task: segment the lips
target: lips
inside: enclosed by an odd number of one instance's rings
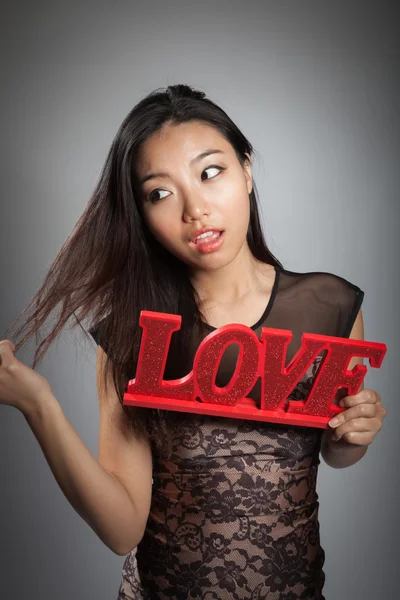
[[[203,254],[208,254],[213,253],[220,249],[223,246],[225,238],[225,231],[213,229],[213,234],[204,238],[197,239],[197,243],[192,241],[188,242],[194,251]]]

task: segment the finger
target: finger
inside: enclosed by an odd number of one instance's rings
[[[348,409],[343,411],[328,422],[328,426],[335,428],[352,419],[362,417],[369,417],[367,418],[375,417],[378,413],[378,408],[376,404],[359,404]]]
[[[344,424],[340,426],[335,430],[334,439],[338,440],[346,434],[350,432],[371,432],[375,433],[381,429],[382,425],[381,420],[377,418],[356,418],[345,422]]]
[[[9,339],[2,339],[4,340],[0,340],[0,351],[4,348],[8,348],[8,347],[13,351],[15,350],[15,346],[13,342]]]
[[[338,405],[344,407],[349,408],[358,404],[377,404],[381,403],[381,398],[379,394],[375,390],[369,389],[365,389],[360,391],[354,395],[346,396],[339,401]]]
[[[0,365],[5,367],[9,365],[15,358],[13,353],[15,349],[15,346],[11,340],[6,339],[0,341]]]
[[[367,446],[372,443],[375,437],[375,432],[347,432],[342,438],[346,443],[362,446]]]

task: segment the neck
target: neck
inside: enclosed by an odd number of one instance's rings
[[[257,260],[252,254],[246,241],[237,255],[230,263],[216,269],[211,270],[201,269],[192,270],[190,275],[191,281],[197,292],[202,303],[218,302],[218,304],[228,305],[233,304],[250,293],[261,291],[265,282],[266,265]],[[272,266],[268,265],[267,269],[273,270]]]

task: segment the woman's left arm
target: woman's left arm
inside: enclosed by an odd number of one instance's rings
[[[352,465],[359,461],[366,453],[368,446],[374,439],[378,431],[382,428],[382,424],[386,411],[381,402],[381,397],[376,391],[369,389],[364,389],[364,384],[362,383],[357,394],[344,397],[338,405],[348,408],[329,421],[330,428],[324,431],[321,444],[321,455],[326,464],[334,468],[344,468]],[[353,339],[364,340],[364,330],[362,312],[360,308],[349,338]],[[349,363],[348,369],[352,369],[356,364],[363,364],[363,358],[353,356]]]

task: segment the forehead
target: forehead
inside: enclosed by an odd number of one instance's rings
[[[219,149],[230,154],[234,154],[233,148],[217,129],[204,123],[198,121],[176,125],[166,125],[158,132],[154,134],[143,143],[137,158],[136,168],[138,173],[156,167],[157,165],[164,166],[168,163],[183,162],[188,162],[202,151],[211,148]]]

